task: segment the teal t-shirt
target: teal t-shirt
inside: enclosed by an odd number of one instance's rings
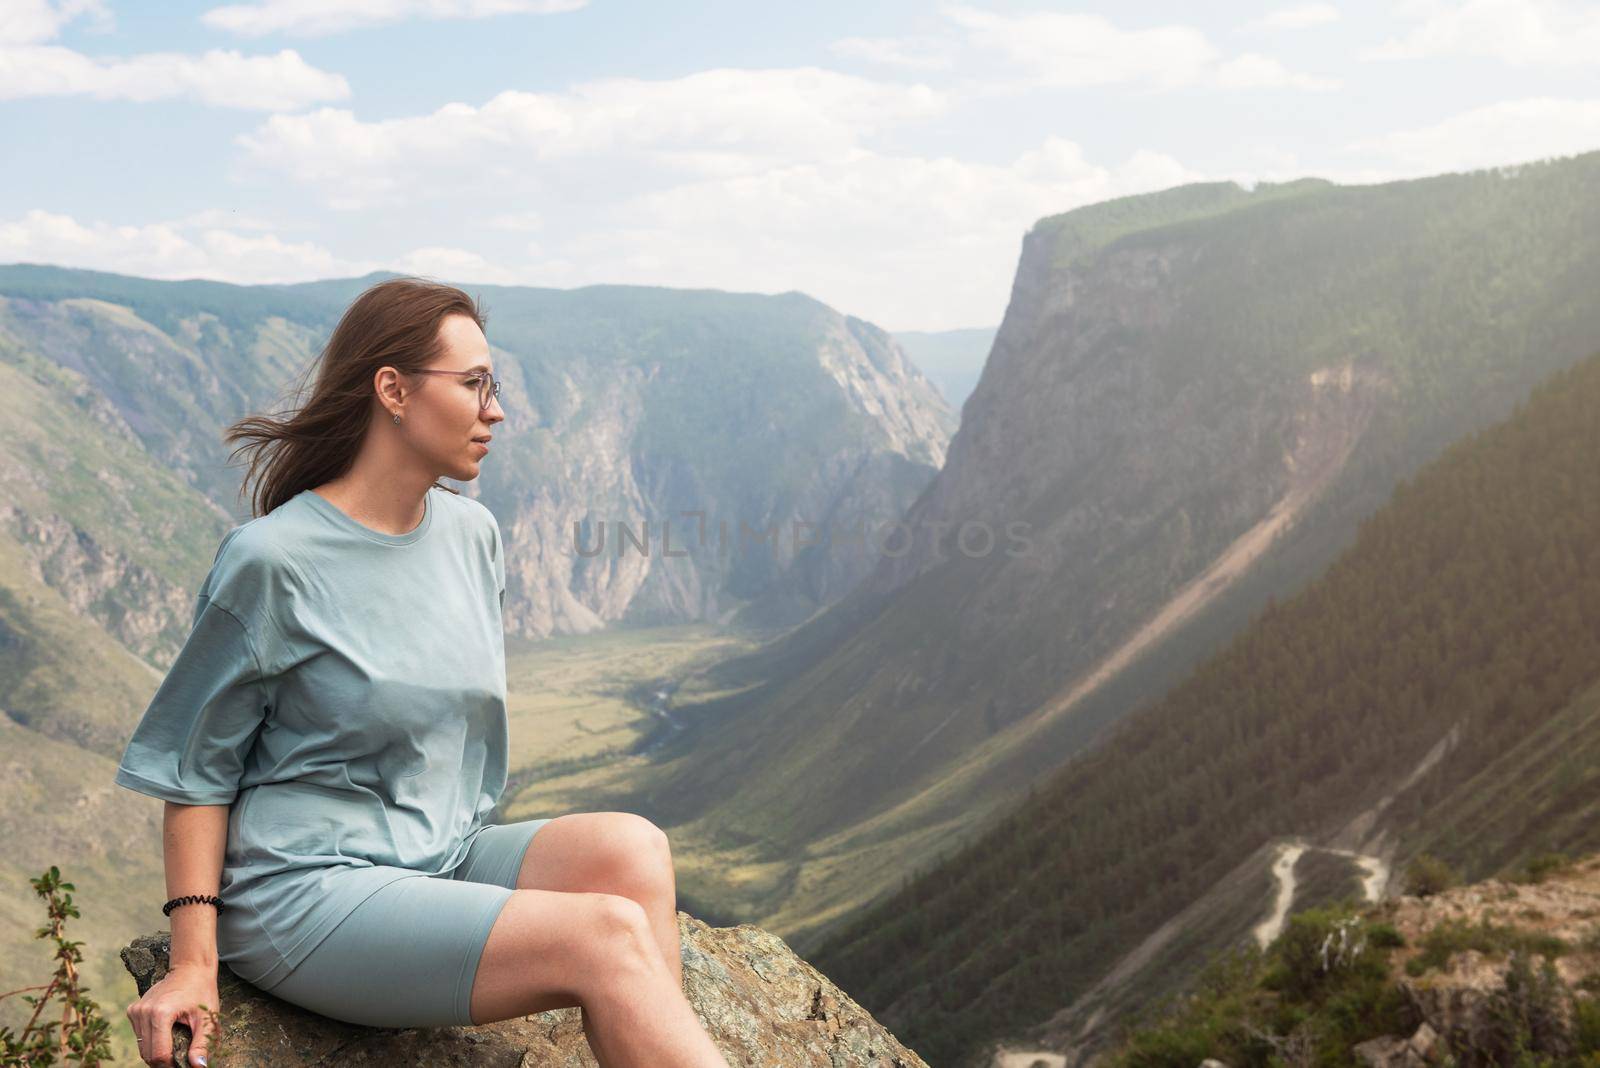
[[[505,571],[499,525],[482,503],[440,488],[428,490],[422,522],[407,534],[389,535],[360,524],[310,488],[225,534],[195,602],[191,632],[131,737],[113,781],[142,794],[185,804],[230,805],[218,924],[218,956],[245,979],[267,990],[304,958],[357,904],[385,884],[411,875],[448,873],[461,863],[506,784],[508,748],[503,622]]]

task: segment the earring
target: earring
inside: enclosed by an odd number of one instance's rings
[[[394,414],[393,418],[393,422],[397,424],[401,423],[401,416],[398,414]]]

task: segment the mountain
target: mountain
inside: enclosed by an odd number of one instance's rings
[[[948,403],[958,411],[974,389],[997,332],[995,326],[931,332],[919,331],[895,331],[893,336],[912,360],[935,384]]]
[[[767,865],[772,877],[723,890],[722,906],[779,930],[806,953],[860,907],[893,891],[906,875],[993,833],[991,822],[1128,712],[1158,697],[1241,629],[1272,597],[1287,597],[1320,573],[1399,483],[1453,441],[1504,417],[1535,382],[1585,356],[1599,339],[1600,152],[1517,167],[1350,188],[1314,178],[1252,189],[1214,182],[1106,202],[1041,220],[1026,234],[1007,312],[940,472],[901,519],[915,537],[886,550],[851,594],[761,649],[682,680],[674,715],[691,725],[664,747],[661,766],[632,773],[597,801],[643,804],[680,832],[726,844],[731,863]]]
[[[1117,1023],[1191,982],[1201,961],[1293,911],[1301,875],[1313,897],[1358,884],[1374,899],[1426,853],[1478,879],[1556,852],[1578,856],[1600,845],[1600,544],[1592,535],[1600,521],[1600,356],[1599,352],[1541,382],[1504,422],[1469,435],[1400,486],[1326,571],[1284,602],[1272,599],[1224,648],[1032,791],[978,838],[850,921],[810,959],[933,1064],[977,1065],[982,1047],[998,1038],[1078,1055],[1104,1041]]]
[[[487,315],[508,417],[497,431],[496,458],[464,492],[481,498],[500,518],[508,554],[507,633],[529,637],[581,632],[610,624],[712,619],[772,627],[804,618],[848,589],[871,564],[866,550],[807,548],[794,525],[899,513],[936,473],[957,417],[884,331],[796,292],[773,296],[627,286],[555,290],[489,286],[474,290]],[[160,632],[141,653],[172,645],[199,567],[230,522],[246,518],[220,432],[241,415],[288,402],[292,376],[311,361],[345,305],[382,275],[296,285],[234,286],[212,282],[161,282],[88,271],[14,264],[0,269],[0,343],[9,372],[32,379],[19,388],[52,391],[54,412],[15,400],[4,431],[33,452],[17,453],[6,479],[63,498],[85,487],[108,506],[120,499],[95,492],[98,483],[123,476],[120,461],[169,481],[153,496],[132,483],[124,494],[185,531],[179,538],[152,537],[169,555],[148,588],[108,580],[99,619],[141,614],[156,596],[169,602],[164,622],[129,621]],[[87,416],[117,443],[62,485],[41,475],[61,457],[38,458],[45,434],[83,425]],[[118,513],[73,522],[96,543],[115,542]],[[160,496],[190,487],[182,523]],[[55,507],[36,497],[28,514],[46,516]]]

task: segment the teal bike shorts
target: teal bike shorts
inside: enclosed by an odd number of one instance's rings
[[[333,928],[311,953],[270,989],[270,994],[323,1016],[369,1027],[401,1028],[471,1026],[470,1001],[477,968],[491,928],[514,891],[526,848],[534,835],[550,819],[535,819],[485,827],[477,836],[463,862],[450,873],[401,878],[376,890]]]

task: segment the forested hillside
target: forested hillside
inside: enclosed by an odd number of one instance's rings
[[[1407,856],[1431,823],[1449,824],[1457,814],[1437,808],[1452,787],[1492,768],[1600,678],[1600,358],[1600,353],[1542,383],[1509,420],[1464,439],[1395,491],[1389,503],[1361,525],[1356,542],[1304,591],[1267,609],[1166,695],[1127,720],[1101,746],[1077,758],[977,841],[857,918],[813,959],[933,1064],[962,1065],[983,1042],[1039,1023],[1086,989],[1118,956],[1273,838],[1326,836],[1394,790],[1441,739],[1458,739],[1442,761],[1390,804],[1384,822]],[[1429,843],[1454,855],[1471,876],[1554,847],[1576,852],[1600,847],[1600,769],[1592,763],[1484,801],[1503,817],[1476,825],[1476,835]],[[1535,785],[1577,818],[1549,821]]]

